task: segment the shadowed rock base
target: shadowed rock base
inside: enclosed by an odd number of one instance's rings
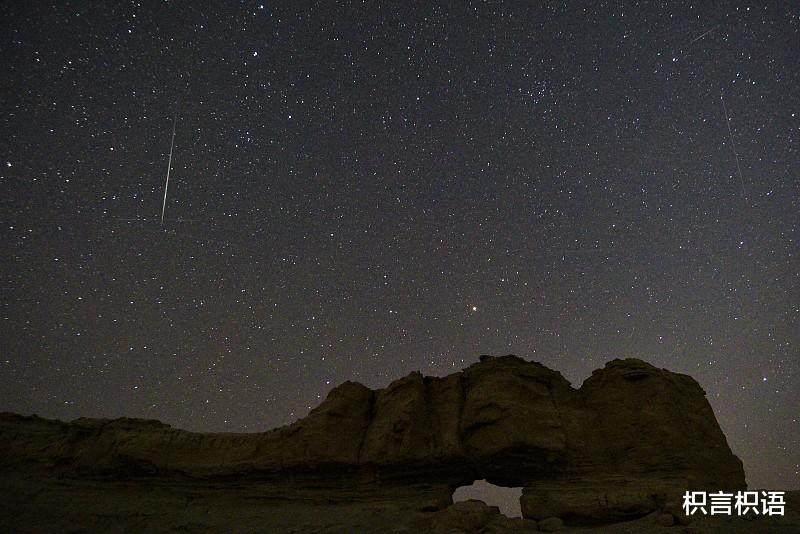
[[[0,481],[0,491],[5,497],[0,516],[0,531],[24,533],[65,532],[189,532],[328,533],[378,532],[385,533],[433,533],[574,532],[621,534],[647,533],[746,534],[754,533],[779,534],[800,533],[800,513],[795,509],[787,509],[785,517],[747,519],[731,517],[696,518],[687,526],[664,526],[663,513],[657,512],[636,520],[593,527],[565,527],[550,531],[551,520],[536,521],[502,516],[498,510],[479,501],[460,502],[436,511],[421,511],[431,504],[426,498],[388,496],[352,501],[321,502],[304,498],[277,498],[255,485],[223,486],[185,483],[161,487],[131,481],[129,485],[113,482],[102,483],[68,482],[44,484],[18,479]],[[670,514],[670,525],[675,522]]]

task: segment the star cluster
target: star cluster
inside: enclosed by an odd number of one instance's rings
[[[181,428],[206,431],[260,431],[304,417],[337,384],[352,379],[377,388],[416,369],[435,376],[456,372],[484,354],[514,353],[561,371],[576,387],[595,369],[614,357],[637,357],[696,378],[704,388],[734,452],[743,459],[750,486],[797,490],[800,477],[800,245],[800,91],[800,11],[788,4],[702,3],[291,2],[276,3],[131,2],[122,4],[8,3],[3,7],[2,214],[0,409],[58,418],[126,416],[156,418]],[[173,120],[177,128],[163,225],[160,220]]]

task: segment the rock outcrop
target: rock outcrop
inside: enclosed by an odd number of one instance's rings
[[[592,525],[643,517],[660,510],[687,490],[734,490],[746,488],[741,462],[730,450],[701,387],[691,377],[656,368],[638,359],[613,360],[574,390],[560,373],[513,356],[488,357],[462,371],[439,379],[414,373],[376,392],[351,381],[338,386],[308,416],[288,426],[258,434],[202,434],[178,430],[156,421],[79,419],[68,423],[10,414],[0,415],[0,475],[3,493],[14,496],[3,503],[0,529],[19,530],[24,521],[60,521],[65,530],[84,521],[90,530],[103,517],[131,514],[127,527],[149,530],[191,529],[198,516],[188,513],[189,504],[209,499],[205,517],[227,504],[226,513],[253,518],[259,515],[245,503],[259,503],[260,510],[272,510],[269,523],[257,523],[265,530],[304,530],[292,506],[324,506],[328,511],[306,526],[309,531],[368,529],[384,522],[390,525],[416,514],[435,514],[412,520],[435,523],[459,511],[451,506],[453,490],[481,478],[497,485],[524,487],[521,504],[527,527],[555,516],[568,525]],[[478,521],[494,515],[477,505],[463,505],[472,515],[463,521]],[[505,519],[490,519],[497,529]]]

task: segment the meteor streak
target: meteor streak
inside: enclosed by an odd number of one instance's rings
[[[174,119],[173,126],[170,151],[169,153],[168,166],[166,177],[166,181],[165,185],[163,202],[162,207],[161,221],[161,225],[163,226],[169,181],[174,144],[175,134],[176,130],[177,114]]]

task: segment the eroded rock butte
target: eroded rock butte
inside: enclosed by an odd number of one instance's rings
[[[415,372],[377,391],[353,382],[341,383],[307,417],[287,426],[256,434],[223,434],[182,432],[158,421],[79,419],[69,423],[11,414],[0,415],[0,479],[6,499],[0,528],[16,530],[36,529],[36,524],[103,529],[110,517],[125,528],[159,530],[226,527],[234,519],[241,527],[278,531],[338,531],[400,523],[395,518],[447,509],[456,488],[482,478],[496,485],[524,488],[521,503],[525,519],[539,521],[556,516],[569,525],[594,525],[646,516],[677,500],[685,490],[734,490],[746,488],[742,463],[732,453],[701,387],[691,377],[661,369],[637,359],[612,360],[575,390],[560,373],[514,356],[482,357],[479,363],[445,377],[427,377]],[[307,508],[316,507],[310,518]]]

